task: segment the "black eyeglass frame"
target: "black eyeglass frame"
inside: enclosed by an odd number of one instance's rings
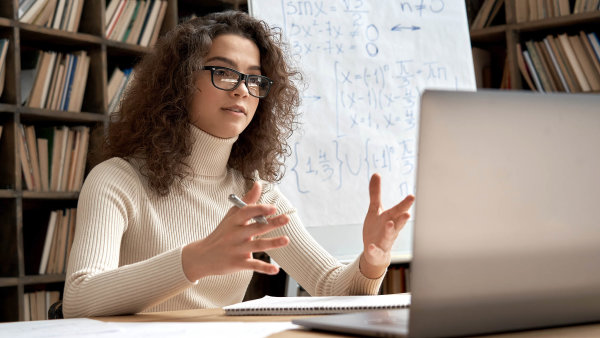
[[[248,89],[248,93],[252,96],[258,98],[265,98],[268,94],[273,83],[273,81],[267,77],[262,75],[245,74],[233,69],[227,67],[219,66],[204,66],[201,70],[209,70],[211,73],[211,82],[215,88],[226,91],[232,91],[239,87],[242,82],[243,81]],[[226,70],[233,72],[238,75],[238,80],[235,86],[229,89],[222,88],[216,85],[214,81],[214,72],[221,69]],[[264,95],[260,96],[252,94],[249,87],[247,80],[250,78],[262,78],[267,80],[268,86]]]

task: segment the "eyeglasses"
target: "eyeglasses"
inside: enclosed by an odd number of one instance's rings
[[[203,70],[211,70],[211,79],[213,86],[219,89],[227,91],[233,91],[238,87],[242,80],[245,81],[246,86],[250,95],[258,98],[262,98],[266,97],[273,82],[267,76],[244,74],[233,69],[217,66],[204,66]]]

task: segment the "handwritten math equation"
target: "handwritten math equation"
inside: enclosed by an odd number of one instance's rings
[[[411,53],[397,53],[398,47],[392,44],[414,41],[414,34],[427,29],[427,20],[446,11],[446,0],[416,0],[396,1],[395,13],[389,17],[411,19],[394,21],[371,17],[371,7],[378,3],[358,0],[323,1],[282,1],[284,29],[293,57],[300,60],[303,68],[309,68],[314,60],[327,64],[326,69],[318,69],[318,82],[327,83],[326,92],[304,97],[302,108],[308,133],[293,145],[292,155],[287,163],[288,175],[293,178],[297,192],[304,195],[318,192],[325,185],[329,191],[343,191],[353,189],[358,179],[367,181],[373,173],[378,172],[393,179],[386,179],[387,184],[391,184],[395,195],[413,193],[416,167],[418,116],[421,91],[427,86],[455,87],[456,77],[448,66],[433,56],[415,58]],[[316,124],[332,124],[331,134],[311,135],[310,131]]]
[[[390,22],[376,23],[369,20],[370,11],[368,2],[364,0],[342,0],[334,2],[322,0],[320,1],[285,1],[283,7],[286,35],[289,40],[293,55],[299,57],[316,54],[330,56],[341,55],[363,51],[372,57],[377,57],[382,44],[381,37],[383,29],[398,32],[419,30],[421,26]],[[412,1],[396,1],[399,14],[405,16],[421,17],[425,14],[443,14],[446,7],[445,0],[414,0]],[[345,20],[338,20],[341,16]]]

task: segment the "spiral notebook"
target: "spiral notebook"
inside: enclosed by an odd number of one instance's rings
[[[379,295],[369,296],[339,296],[317,297],[276,297],[268,296],[258,299],[235,304],[224,307],[226,315],[295,315],[332,314],[345,313],[369,310],[396,309],[405,308],[409,307],[411,297],[409,293],[402,293],[398,294]]]

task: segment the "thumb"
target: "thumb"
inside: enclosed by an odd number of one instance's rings
[[[262,189],[261,185],[259,182],[255,181],[252,186],[250,190],[246,193],[242,199],[248,204],[255,204],[259,199],[261,195]]]

